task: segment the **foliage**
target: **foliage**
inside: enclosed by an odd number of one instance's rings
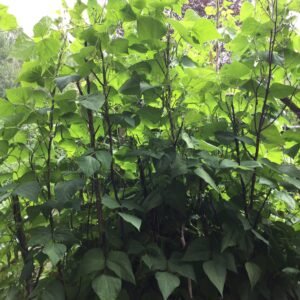
[[[175,18],[173,12],[180,16],[183,0],[109,1],[104,8],[94,0],[90,0],[85,4],[79,0],[73,8],[66,8],[70,16],[69,24],[65,26],[46,17],[35,26],[33,39],[22,35],[15,45],[14,55],[24,61],[18,77],[19,86],[8,90],[0,105],[1,143],[0,192],[1,212],[0,233],[0,291],[2,299],[98,299],[103,300],[158,299],[290,299],[300,299],[300,278],[299,191],[300,185],[299,154],[300,142],[298,129],[289,129],[288,111],[292,104],[299,108],[300,37],[293,26],[292,12],[300,7],[284,0],[263,0],[254,5],[245,0],[240,15],[233,16],[225,3],[214,18],[201,17],[192,10],[187,10],[183,18]],[[219,63],[225,49],[230,58],[231,64]],[[0,19],[6,10],[0,7]]]

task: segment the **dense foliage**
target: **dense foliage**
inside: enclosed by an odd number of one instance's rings
[[[300,249],[299,202],[300,176],[299,161],[300,135],[294,123],[299,118],[300,38],[294,25],[292,11],[299,11],[299,1],[262,0],[253,5],[245,0],[238,15],[232,10],[232,2],[224,1],[206,9],[207,18],[188,8],[180,18],[184,1],[170,0],[111,0],[103,7],[94,0],[89,0],[86,4],[80,1],[71,9],[65,7],[69,15],[55,21],[46,16],[35,25],[33,39],[21,34],[17,40],[13,53],[23,64],[18,77],[18,87],[7,90],[5,99],[0,100],[0,206],[0,299],[71,299],[130,300],[165,299],[296,300],[300,298]],[[0,4],[0,28],[8,30],[16,27],[15,19]]]

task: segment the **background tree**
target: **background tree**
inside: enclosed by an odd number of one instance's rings
[[[20,63],[17,60],[10,57],[10,52],[11,52],[18,33],[17,31],[12,32],[0,32],[0,97],[5,97],[5,90],[13,87],[17,85],[16,80],[18,72],[20,67]]]

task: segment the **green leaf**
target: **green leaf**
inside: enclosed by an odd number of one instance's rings
[[[131,263],[127,254],[127,253],[119,251],[110,251],[107,260],[106,264],[108,268],[112,271],[119,277],[122,279],[132,283],[135,284],[135,278],[133,272]]]
[[[17,28],[17,22],[15,17],[7,12],[8,9],[7,6],[0,4],[0,30],[6,31],[13,30]]]
[[[223,81],[230,82],[236,80],[238,80],[243,77],[249,74],[251,70],[245,65],[241,63],[237,62],[234,62],[230,64],[225,64],[221,69],[220,73]]]
[[[64,203],[72,199],[72,198],[75,194],[78,191],[84,187],[85,181],[82,179],[78,178],[79,179],[76,179],[68,181],[60,182],[55,185],[55,196],[56,200],[61,202]]]
[[[55,243],[51,241],[44,247],[43,252],[44,253],[49,257],[53,265],[56,265],[62,258],[63,260],[64,254],[65,254],[67,249],[65,245],[63,244]]]
[[[205,273],[208,277],[209,279],[214,285],[218,290],[223,297],[223,291],[225,283],[226,277],[226,266],[223,261],[224,260],[211,260],[203,263],[203,268]]]
[[[117,53],[115,54],[122,53],[128,53],[128,40],[123,38],[115,38],[117,39],[113,39],[110,44],[110,48],[112,52],[113,53]]]
[[[140,80],[138,76],[134,76],[128,80],[121,86],[119,90],[120,92],[121,93],[125,95],[139,95],[140,93]]]
[[[108,195],[104,195],[102,198],[102,204],[106,207],[110,209],[116,209],[121,207],[119,203],[117,202],[115,198],[112,198]]]
[[[287,85],[286,85],[279,83],[273,83],[270,88],[270,93],[273,97],[280,98],[284,98],[289,96],[293,94],[293,93],[298,90],[295,90],[295,87]]]
[[[200,167],[198,168],[194,171],[196,175],[200,177],[201,178],[212,187],[218,192],[219,192],[219,190],[214,181],[211,177],[203,168]]]
[[[227,226],[225,228],[225,232],[224,236],[222,240],[221,252],[223,252],[229,247],[231,247],[237,245],[239,236],[237,231],[236,231],[235,227]]]
[[[294,210],[296,207],[296,203],[293,197],[292,197],[285,191],[280,191],[276,190],[275,189],[274,194],[275,199],[277,199],[285,203],[289,209]]]
[[[283,179],[285,182],[292,185],[298,189],[300,189],[300,180],[297,180],[297,179],[285,176],[284,175]]]
[[[80,169],[87,177],[91,177],[93,175],[99,170],[100,166],[100,164],[98,160],[91,156],[85,156],[78,159],[77,158],[77,163]]]
[[[9,149],[9,145],[8,141],[1,140],[0,143],[0,157],[7,155]]]
[[[87,251],[84,255],[80,265],[80,270],[82,274],[83,275],[84,275],[103,270],[105,267],[105,258],[102,249],[96,248]]]
[[[187,278],[189,278],[195,281],[196,281],[196,278],[193,266],[192,264],[189,264],[181,260],[181,259],[180,255],[174,254],[173,254],[169,260],[168,263],[168,268],[171,272],[176,273]]]
[[[143,40],[153,40],[162,38],[166,33],[167,31],[166,26],[160,21],[152,17],[148,16],[143,16],[138,18],[137,23],[137,30],[139,38]],[[148,29],[152,28],[151,29],[151,30]]]
[[[202,140],[198,141],[198,143],[197,149],[199,149],[205,151],[211,152],[214,151],[219,150],[219,148],[203,140]]]
[[[220,168],[236,168],[240,165],[236,162],[228,159],[223,159],[225,160],[222,160],[220,164]]]
[[[168,298],[172,293],[180,284],[180,279],[175,275],[168,272],[156,272],[155,275],[155,277],[158,283],[159,288],[163,296],[163,299],[165,300],[169,299]]]
[[[58,54],[61,47],[60,41],[58,39],[54,38],[46,38],[37,43],[36,46],[37,53],[39,57],[39,59],[43,67],[43,64],[48,63],[49,60],[54,59],[56,58]]]
[[[48,33],[49,33],[52,23],[53,23],[51,18],[49,17],[44,17],[34,26],[33,30],[35,38],[36,37],[43,37]]]
[[[139,112],[138,113],[141,118],[141,119],[145,124],[149,123],[152,124],[156,124],[161,121],[162,111],[160,108],[149,106],[144,106],[146,107],[141,108]]]
[[[59,77],[55,79],[55,82],[57,86],[61,92],[71,83],[74,83],[79,81],[81,77],[78,75],[69,75],[67,76]]]
[[[185,55],[184,57],[183,55],[181,62],[183,67],[188,68],[193,68],[197,67],[197,65],[192,59]]]
[[[299,275],[300,274],[300,270],[297,268],[289,267],[287,267],[281,270],[281,271],[286,274],[288,275],[295,276]]]
[[[105,102],[104,96],[101,94],[97,94],[95,95],[81,96],[79,99],[79,104],[86,108],[87,109],[95,111],[97,111],[102,107]]]
[[[17,187],[13,192],[13,194],[26,198],[32,201],[36,201],[38,200],[38,196],[40,192],[40,186],[38,182],[34,181],[32,182],[28,182],[22,183],[19,185]]]
[[[101,168],[103,168],[107,170],[110,170],[112,160],[112,156],[111,155],[108,151],[102,150],[98,151],[96,151],[96,157],[101,164]]]
[[[9,191],[8,193],[2,194],[0,197],[0,203],[3,201],[7,200],[11,195],[11,194]]]
[[[269,246],[269,242],[259,233],[255,230],[253,229],[251,229],[252,232],[256,237],[257,238],[263,242],[267,245]]]
[[[246,270],[248,275],[252,290],[256,284],[259,280],[261,275],[261,270],[257,264],[250,262],[246,262],[245,265]]]
[[[119,213],[119,214],[122,218],[125,221],[129,223],[134,226],[137,230],[141,230],[140,229],[142,223],[141,219],[133,215],[132,215],[125,213]]]
[[[183,261],[191,262],[198,261],[205,261],[209,259],[210,255],[210,249],[209,245],[208,240],[200,237],[193,240],[188,246],[183,258]]]
[[[40,299],[45,300],[65,300],[65,293],[64,288],[61,282],[57,280],[52,280],[46,284],[43,288]]]
[[[20,71],[18,79],[21,81],[30,82],[35,82],[39,84],[39,85],[43,85],[42,72],[42,68],[39,63],[40,62],[34,61],[28,61],[30,62],[25,62],[23,63],[21,71]]]
[[[50,229],[45,227],[38,227],[30,230],[29,233],[30,238],[28,242],[28,245],[32,247],[37,245],[41,245],[44,246],[48,244],[52,237]]]
[[[194,34],[195,34],[194,38],[200,42],[198,43],[203,43],[221,38],[221,36],[218,31],[217,32],[216,26],[212,21],[204,18],[200,18],[194,22],[192,21],[193,26],[192,29]],[[187,18],[185,16],[184,20],[185,22]]]
[[[121,290],[121,287],[122,283],[120,279],[107,275],[101,275],[93,280],[92,283],[92,287],[95,292],[99,298],[101,300],[117,300],[119,294]]]
[[[150,270],[162,270],[160,271],[166,270],[167,266],[167,261],[161,249],[156,244],[152,244],[147,247],[145,256],[143,254],[142,260],[147,266]]]

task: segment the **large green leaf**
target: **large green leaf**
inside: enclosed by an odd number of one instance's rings
[[[79,179],[69,180],[71,181],[60,182],[55,185],[55,194],[56,200],[63,202],[63,203],[68,201],[72,199],[76,192],[85,186],[84,185],[85,181],[83,179],[77,178]]]
[[[259,280],[261,275],[261,271],[260,267],[256,264],[252,262],[247,262],[246,261],[245,266],[249,279],[252,289],[253,289],[256,284]]]
[[[119,294],[121,290],[122,281],[118,278],[107,275],[101,275],[93,280],[92,283],[92,287],[95,292],[99,298],[101,300],[117,300]]]
[[[98,248],[94,248],[87,251],[84,255],[80,265],[80,269],[82,273],[82,275],[85,275],[94,272],[100,271],[104,269],[105,265],[105,258],[102,250]]]
[[[199,167],[198,168],[194,170],[195,174],[201,178],[212,187],[218,192],[219,192],[219,190],[213,179],[211,177],[203,168]]]
[[[123,94],[126,95],[139,95],[141,91],[140,90],[140,81],[139,77],[135,76],[133,76],[133,77],[129,79],[121,86],[119,91]]]
[[[46,283],[43,287],[41,294],[41,299],[46,300],[65,300],[65,294],[64,287],[60,281],[56,280],[51,280],[51,281]]]
[[[221,36],[218,32],[215,25],[214,24],[211,20],[205,19],[204,18],[196,21],[193,27],[193,31],[195,35],[195,37],[200,43],[204,43],[205,42],[210,41],[221,38]]]
[[[218,290],[219,291],[221,295],[223,295],[223,291],[226,278],[226,265],[223,260],[218,260],[214,259],[203,263],[203,268],[205,273]]]
[[[127,253],[119,251],[110,251],[108,255],[106,264],[108,268],[112,271],[119,277],[122,279],[132,283],[135,284],[135,279],[132,268],[131,263],[127,254]]]
[[[13,194],[26,198],[33,201],[37,201],[39,193],[40,193],[40,186],[38,182],[34,181],[30,182],[27,182],[19,184],[15,189],[14,188]]]
[[[37,23],[36,23],[33,29],[34,35],[36,37],[44,37],[50,30],[51,26],[53,22],[51,18],[49,17],[44,17]]]
[[[79,104],[86,108],[90,110],[97,111],[102,107],[105,101],[104,96],[101,94],[97,94],[93,95],[81,96],[79,99]]]
[[[137,30],[139,38],[143,40],[153,40],[162,38],[166,33],[167,30],[166,27],[161,21],[150,16],[143,16],[138,18],[137,23]]]
[[[116,209],[121,207],[121,205],[117,202],[115,198],[112,198],[108,195],[103,195],[102,200],[102,204],[106,207],[110,209]]]
[[[119,213],[119,214],[122,218],[122,219],[128,223],[129,223],[134,226],[137,230],[141,230],[140,229],[142,223],[142,220],[139,218],[133,215],[132,215],[125,213]]]
[[[69,76],[64,76],[56,78],[55,81],[55,82],[57,86],[61,92],[71,83],[75,83],[79,81],[80,80],[80,76],[78,75],[67,75]]]
[[[210,253],[208,240],[205,239],[200,237],[193,240],[188,246],[183,258],[183,261],[191,262],[200,261],[205,261],[209,259]]]
[[[100,164],[98,160],[91,156],[85,156],[78,159],[77,158],[77,163],[81,171],[88,177],[90,177],[98,171],[100,167]]]
[[[9,144],[8,141],[2,140],[0,142],[0,157],[3,156],[5,156],[8,152],[9,148]]]
[[[59,40],[55,38],[50,37],[42,40],[36,44],[36,51],[39,57],[40,62],[43,64],[48,63],[49,60],[54,59],[57,57],[60,50],[61,45]]]
[[[0,30],[8,31],[9,30],[13,30],[17,28],[17,22],[15,17],[7,12],[8,9],[7,6],[0,4]]]
[[[167,267],[167,261],[161,249],[157,245],[153,244],[147,247],[145,256],[143,254],[142,260],[147,266],[150,270],[158,270],[162,271],[166,269]]]
[[[176,273],[187,278],[189,278],[195,281],[196,281],[196,278],[193,266],[191,263],[187,263],[182,260],[180,255],[175,253],[171,257],[168,261],[168,268],[171,272]]]
[[[67,249],[65,245],[64,244],[56,243],[51,241],[44,247],[43,252],[43,253],[47,254],[51,261],[53,265],[56,265],[62,258],[63,260],[64,254],[65,254]]]
[[[165,300],[169,299],[168,298],[172,293],[180,284],[180,279],[175,275],[171,273],[167,272],[156,272],[155,275],[155,277],[158,283],[159,288],[163,296],[163,299]]]

